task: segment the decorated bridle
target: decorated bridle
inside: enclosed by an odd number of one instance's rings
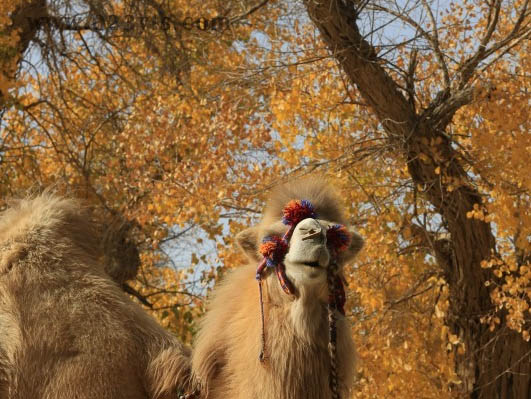
[[[264,238],[259,250],[263,257],[257,268],[256,277],[259,285],[261,320],[262,327],[261,334],[261,351],[259,357],[260,362],[265,362],[265,323],[262,288],[262,277],[266,269],[274,269],[280,284],[284,292],[289,295],[294,295],[295,291],[293,285],[287,277],[284,263],[284,259],[289,249],[289,243],[292,235],[298,223],[305,219],[310,218],[317,219],[317,214],[309,200],[292,200],[284,207],[282,222],[290,227],[282,237],[275,235],[268,236]],[[345,293],[344,286],[341,278],[338,274],[337,255],[349,247],[351,239],[350,234],[345,226],[337,224],[327,229],[326,236],[327,246],[331,255],[329,265],[327,269],[327,280],[329,292],[328,301],[329,341],[330,361],[331,365],[330,376],[330,387],[333,399],[339,399],[336,365],[336,328],[334,311],[337,310],[344,315]]]

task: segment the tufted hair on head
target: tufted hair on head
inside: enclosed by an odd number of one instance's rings
[[[322,177],[308,177],[288,182],[276,187],[271,194],[264,210],[262,224],[270,224],[282,218],[282,212],[285,206],[292,200],[308,200],[314,208],[318,218],[337,222],[343,224],[347,224],[342,210],[342,206],[339,200],[339,196],[334,188]]]

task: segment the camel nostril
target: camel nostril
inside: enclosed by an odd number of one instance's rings
[[[310,240],[308,239],[315,240],[324,241],[325,239],[325,237],[322,231],[320,230],[311,229],[309,230],[304,232],[304,236],[303,236],[302,240]]]

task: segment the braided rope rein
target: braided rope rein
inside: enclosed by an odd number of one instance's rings
[[[265,318],[264,311],[263,294],[262,281],[260,278],[259,283],[259,299],[260,303],[261,325],[261,347],[259,357],[259,361],[262,363],[266,362],[265,361],[265,348],[266,344],[265,325]]]
[[[339,386],[339,379],[337,373],[337,339],[336,316],[337,311],[345,316],[344,306],[346,301],[346,297],[343,282],[338,272],[337,253],[347,249],[350,243],[350,235],[345,227],[340,225],[335,225],[328,229],[327,234],[327,241],[331,256],[331,261],[327,269],[328,300],[327,309],[328,313],[329,335],[329,354],[330,362],[329,385],[332,395],[332,399],[340,399]]]
[[[332,399],[340,399],[339,384],[339,379],[337,373],[337,342],[336,311],[345,316],[344,306],[346,301],[346,297],[343,282],[338,272],[337,255],[339,251],[343,251],[347,249],[351,240],[350,235],[345,226],[339,225],[335,225],[327,230],[327,244],[329,248],[331,256],[331,261],[328,267],[327,276],[328,293],[329,293],[327,306],[329,330],[329,354],[330,362],[329,385],[332,395]]]
[[[334,261],[329,267],[327,274],[327,280],[329,295],[327,307],[329,330],[329,342],[328,346],[329,350],[330,365],[329,380],[329,385],[332,395],[332,399],[340,399],[338,378],[337,373],[337,334],[335,313],[337,309],[337,301],[334,295],[336,289],[337,269],[337,265]]]

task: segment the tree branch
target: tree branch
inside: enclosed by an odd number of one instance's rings
[[[497,51],[510,44],[514,40],[518,40],[523,37],[528,37],[530,33],[529,22],[523,26],[522,25],[528,15],[527,10],[530,0],[526,0],[510,33],[487,49],[487,47],[496,29],[499,19],[502,1],[500,0],[495,0],[489,11],[495,14],[490,18],[490,23],[484,36],[479,45],[478,49],[474,55],[467,59],[459,66],[458,70],[461,76],[458,88],[462,89],[472,77],[477,68],[479,63]]]
[[[241,14],[230,19],[230,23],[232,24],[233,23],[238,22],[244,19],[266,5],[269,1],[270,0],[263,0],[262,2],[251,8],[245,12]]]
[[[143,296],[137,291],[132,287],[126,283],[122,283],[122,289],[127,293],[134,296],[135,297],[143,304],[151,309],[153,309],[153,305]]]

